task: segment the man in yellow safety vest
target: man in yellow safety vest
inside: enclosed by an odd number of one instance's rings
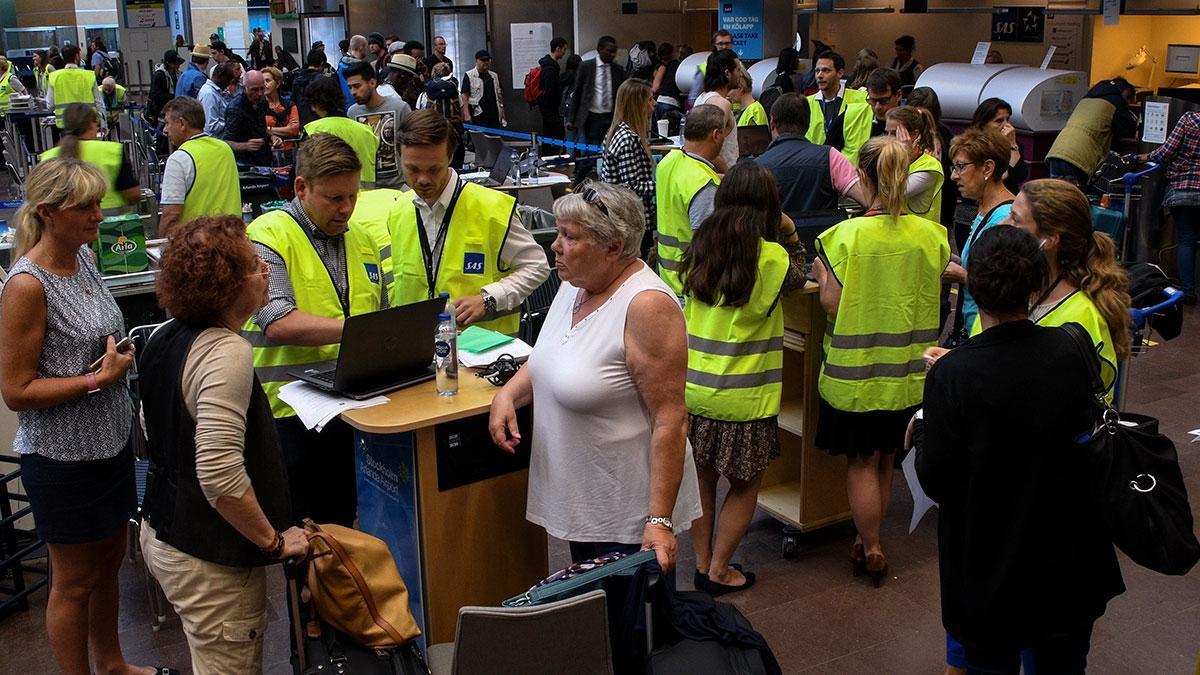
[[[80,67],[80,48],[76,45],[68,45],[60,52],[65,62],[65,68],[50,73],[48,89],[46,95],[47,105],[57,114],[56,124],[59,129],[63,129],[63,112],[69,103],[82,103],[94,106],[101,120],[107,121],[104,104],[93,72]],[[100,130],[101,137],[107,134],[107,126]]]

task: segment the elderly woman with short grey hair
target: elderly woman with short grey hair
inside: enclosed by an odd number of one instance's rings
[[[532,403],[536,406],[526,517],[570,544],[572,559],[578,561],[609,553],[653,549],[665,571],[675,565],[677,533],[687,529],[701,513],[695,466],[687,437],[687,413],[684,396],[687,362],[687,336],[683,315],[673,291],[637,256],[645,223],[641,200],[628,188],[593,182],[554,204],[558,235],[554,243],[555,267],[563,280],[528,362],[493,399],[489,427],[495,444],[512,453],[521,437],[515,409]]]

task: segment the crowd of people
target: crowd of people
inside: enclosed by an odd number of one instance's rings
[[[1080,473],[1067,451],[1088,423],[1089,383],[1057,325],[1080,323],[1092,338],[1109,391],[1130,349],[1127,280],[1111,240],[1094,230],[1083,185],[1102,130],[1120,135],[1124,82],[1107,82],[1081,103],[1080,125],[1092,135],[1085,149],[1064,148],[1051,178],[1028,181],[1008,102],[984,100],[966,132],[949,134],[934,89],[912,88],[922,69],[911,37],[900,37],[890,67],[865,49],[849,75],[844,57],[828,49],[815,54],[811,75],[799,73],[794,49],[781,54],[770,100],[755,100],[747,69],[720,30],[688,96],[678,87],[681,48],[639,42],[628,67],[617,65],[617,40],[601,36],[593,59],[572,61],[566,41],[555,37],[540,64],[542,129],[604,147],[600,159],[577,162],[575,190],[554,202],[553,268],[561,283],[527,364],[494,396],[488,425],[494,444],[510,452],[531,432],[527,518],[570,545],[573,560],[651,548],[667,571],[675,567],[678,535],[691,529],[695,588],[717,595],[750,589],[758,577],[734,558],[753,517],[763,474],[778,455],[784,371],[782,296],[812,283],[829,322],[820,348],[818,448],[846,459],[847,494],[857,535],[848,552],[851,571],[881,586],[890,568],[882,536],[898,456],[909,448],[913,419],[924,418],[915,461],[922,485],[941,505],[939,532],[948,667],[1012,673],[1023,649],[1046,672],[1081,672],[1095,620],[1123,587],[1116,557],[1080,480],[1049,480]],[[144,425],[151,467],[140,540],[148,565],[183,622],[196,673],[254,672],[260,668],[267,612],[264,566],[307,550],[299,519],[353,525],[357,506],[352,430],[340,419],[310,431],[278,394],[292,371],[336,360],[346,318],[449,293],[458,324],[516,334],[521,304],[552,274],[546,254],[520,220],[513,196],[463,179],[463,123],[503,127],[508,117],[490,52],[480,49],[459,82],[441,36],[431,46],[377,34],[349,37],[334,68],[318,42],[298,68],[257,31],[247,62],[218,40],[190,48],[190,64],[170,49],[156,71],[147,112],[168,138],[160,231],[169,240],[158,270],[158,301],[172,316],[139,354]],[[116,639],[116,573],[134,508],[131,420],[120,314],[86,250],[104,213],[141,198],[124,158],[98,139],[103,82],[63,79],[81,55],[68,47],[58,86],[63,142],[28,175],[10,277],[0,298],[0,394],[20,418],[16,446],[38,527],[56,568],[46,626],[62,672],[130,672]],[[1171,208],[1184,223],[1196,224],[1199,124],[1192,113],[1149,158],[1171,163]],[[293,156],[295,198],[244,225],[236,164],[276,164],[275,152]],[[738,157],[738,120],[768,128],[772,141],[757,158]],[[680,128],[681,146],[656,157],[648,140],[657,119]],[[845,207],[855,212],[802,243],[812,215]],[[534,404],[533,429],[521,429],[516,410]],[[1011,519],[991,506],[1000,499],[1021,503]]]

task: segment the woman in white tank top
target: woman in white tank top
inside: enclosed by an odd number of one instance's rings
[[[637,257],[645,226],[641,200],[627,188],[596,183],[555,203],[558,237],[554,243],[555,265],[563,280],[528,363],[493,399],[489,428],[496,444],[511,452],[525,431],[517,427],[515,409],[533,402],[535,411],[526,518],[571,544],[572,559],[578,561],[615,551],[655,550],[664,569],[675,565],[676,533],[687,529],[701,513],[695,466],[686,436],[686,406],[684,400],[687,354],[686,327],[674,293]]]

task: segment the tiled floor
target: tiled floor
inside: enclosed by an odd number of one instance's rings
[[[780,554],[780,525],[763,516],[752,527],[736,557],[760,577],[755,588],[726,598],[737,605],[769,641],[786,673],[940,673],[943,665],[944,639],[940,622],[935,513],[927,517],[912,535],[906,533],[911,504],[907,487],[897,485],[884,536],[893,574],[879,590],[850,575],[845,556],[853,532],[844,525],[807,536],[799,559],[785,561]],[[1183,578],[1157,575],[1122,560],[1128,592],[1112,601],[1096,628],[1090,659],[1091,673],[1122,675],[1141,673],[1189,675],[1200,657],[1200,566]],[[1184,336],[1135,360],[1128,408],[1160,417],[1163,429],[1177,444],[1195,512],[1200,513],[1200,445],[1190,445],[1187,432],[1200,424],[1200,312],[1188,310]],[[129,659],[138,663],[171,665],[187,670],[187,650],[178,619],[172,616],[159,633],[151,632],[141,570],[127,564],[123,570],[122,641]],[[0,674],[31,675],[54,672],[43,626],[45,593],[35,596],[33,610],[0,621]],[[272,574],[271,622],[265,654],[266,672],[280,675],[290,673],[281,574]],[[692,570],[691,545],[685,536],[681,541],[681,570]],[[566,562],[565,545],[553,543],[551,556],[555,565]],[[681,585],[690,584],[690,573],[680,574]]]

